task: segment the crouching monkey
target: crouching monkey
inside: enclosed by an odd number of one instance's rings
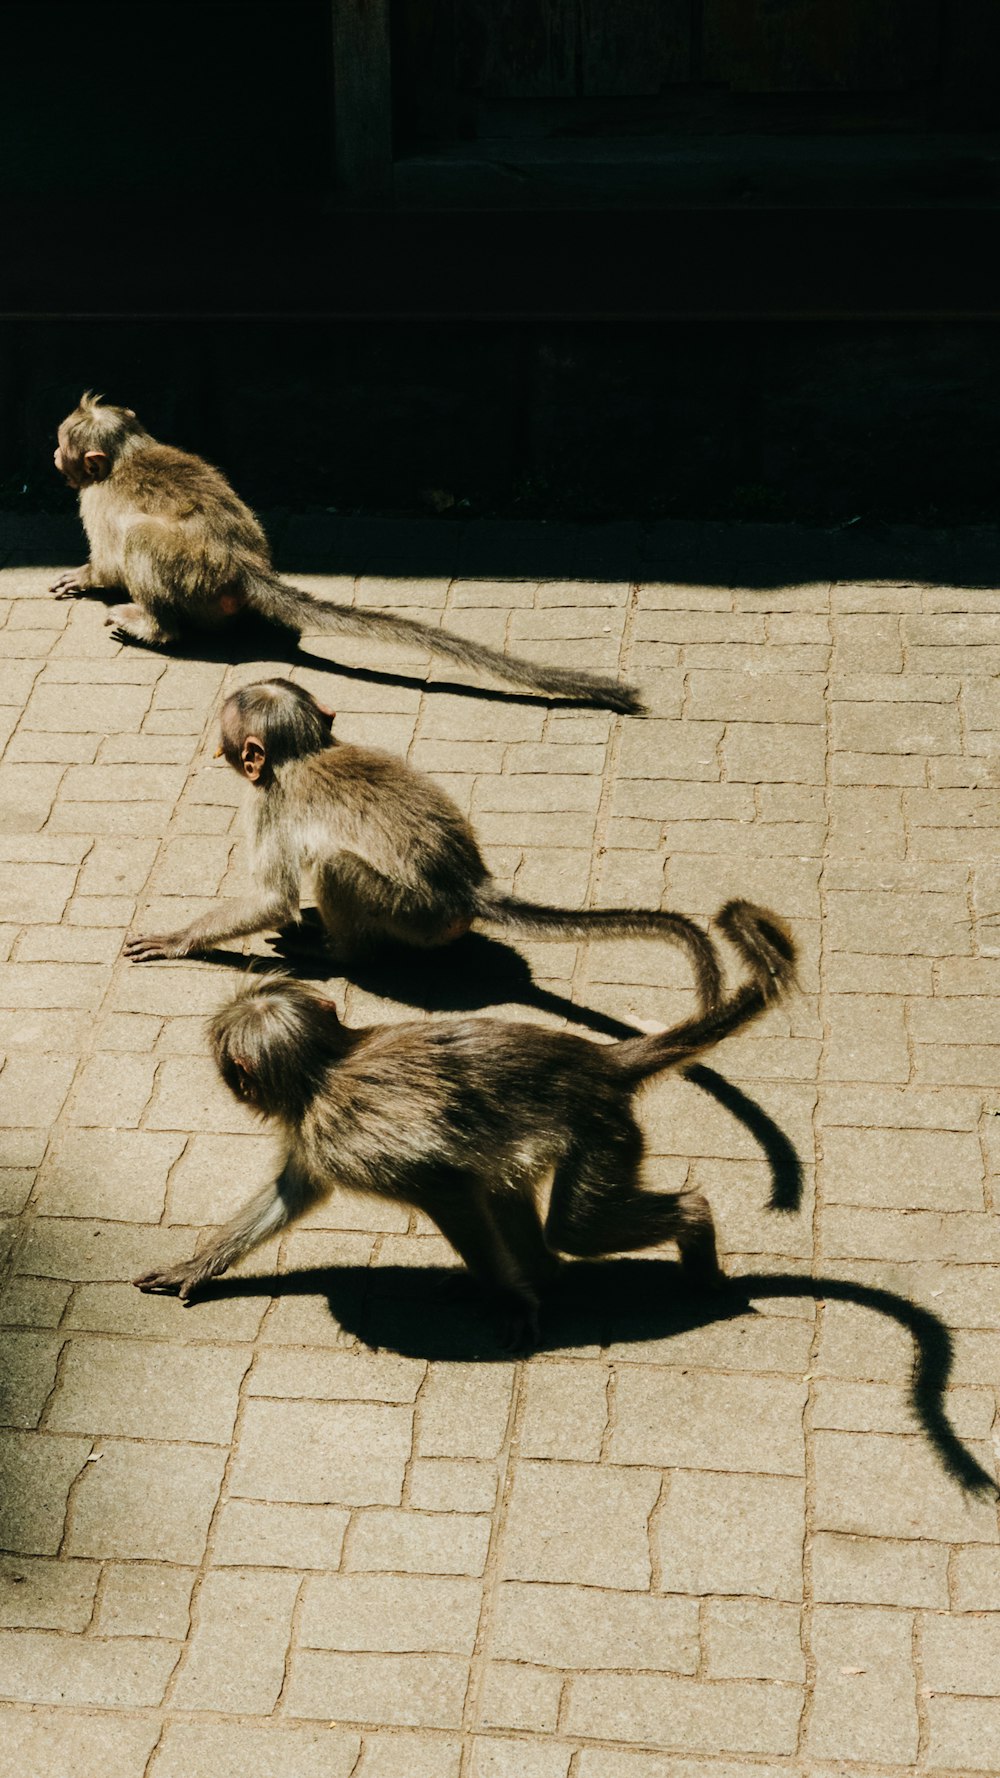
[[[684,946],[693,962],[703,1005],[714,1004],[720,988],[718,961],[710,939],[690,918],[667,910],[597,909],[577,911],[530,903],[504,893],[489,875],[474,834],[458,807],[436,784],[395,756],[363,747],[336,744],[331,733],[332,713],[289,680],[275,679],[242,688],[223,705],[220,754],[249,782],[248,802],[256,893],[244,902],[224,903],[174,934],[129,937],[124,951],[135,962],[181,957],[225,939],[284,926],[298,917],[302,873],[312,868],[319,913],[332,959],[348,965],[385,940],[427,948],[450,943],[481,921],[516,931],[577,937],[612,936],[666,937]]]
[[[178,1294],[183,1299],[339,1186],[415,1206],[431,1217],[482,1285],[497,1298],[508,1344],[537,1338],[539,1300],[562,1255],[589,1257],[676,1241],[685,1273],[698,1285],[712,1286],[721,1280],[712,1210],[702,1194],[650,1192],[641,1183],[643,1138],[632,1109],[633,1095],[653,1075],[681,1065],[755,1018],[787,992],[795,971],[793,942],[774,914],[734,900],[716,918],[748,969],[748,978],[711,1011],[660,1033],[602,1045],[569,1033],[494,1020],[462,1019],[348,1029],[314,989],[276,976],[257,982],[224,1007],[210,1025],[216,1063],[228,1087],[261,1115],[279,1124],[286,1148],[282,1171],[194,1259],[134,1279],[142,1291]],[[551,1194],[543,1223],[538,1198],[551,1178]]]
[[[482,669],[509,683],[630,714],[644,708],[635,689],[605,676],[545,667],[407,618],[360,607],[348,608],[317,600],[306,591],[286,584],[274,574],[267,539],[255,515],[237,496],[221,473],[201,458],[156,441],[130,409],[110,405],[88,392],[59,427],[54,466],[79,496],[79,510],[91,552],[86,566],[62,575],[51,590],[64,598],[95,588],[124,588],[131,601],[110,611],[116,640],[152,647],[164,647],[186,629],[219,629],[237,620],[244,609],[299,636],[308,630],[410,642],[466,667]]]

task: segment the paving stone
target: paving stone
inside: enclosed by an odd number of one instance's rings
[[[1000,1651],[1000,1621],[992,1618],[948,1616],[927,1616],[923,1622],[921,1634],[921,1661],[925,1683],[932,1692],[994,1698],[996,1691],[997,1658]]]
[[[471,1778],[566,1778],[572,1754],[572,1749],[538,1742],[508,1741],[479,1736],[474,1739],[470,1770]]]
[[[808,1728],[808,1747],[817,1759],[866,1760],[913,1765],[919,1743],[912,1647],[912,1617],[908,1613],[863,1607],[817,1605],[813,1612],[812,1641],[818,1667],[814,1701]]]
[[[106,1436],[180,1440],[228,1445],[235,1421],[240,1383],[250,1363],[248,1350],[158,1344],[80,1335],[70,1339],[62,1367],[60,1385],[47,1418],[51,1430],[100,1433]]]
[[[307,1728],[257,1720],[241,1723],[230,1720],[224,1723],[170,1721],[166,1725],[150,1771],[150,1778],[190,1778],[193,1773],[211,1774],[211,1778],[244,1778],[248,1772],[255,1778],[354,1778],[360,1749],[360,1737],[349,1732]]]
[[[498,1480],[496,1464],[471,1460],[417,1459],[411,1465],[409,1473],[409,1505],[419,1510],[448,1513],[465,1510],[478,1513],[491,1513],[495,1505]]]
[[[236,1496],[256,1499],[345,1505],[398,1504],[411,1445],[412,1409],[380,1404],[253,1400],[247,1402],[230,1479],[230,1492]]]
[[[815,1435],[816,1487],[815,1523],[819,1529],[875,1536],[990,1542],[995,1541],[995,1513],[987,1500],[965,1497],[943,1470],[923,1436],[887,1436],[871,1434],[862,1439],[851,1433],[821,1432]]]
[[[493,1652],[500,1658],[540,1666],[570,1669],[642,1669],[693,1674],[699,1663],[698,1610],[696,1600],[611,1592],[587,1586],[529,1585],[505,1582],[497,1595],[493,1628]]]
[[[549,1732],[556,1729],[563,1682],[562,1675],[509,1662],[492,1661],[485,1671],[480,1699],[480,1719],[484,1727],[531,1730]]]
[[[97,1586],[101,1571],[98,1563],[56,1561],[12,1556],[0,1558],[0,1626],[7,1628],[37,1628],[79,1632],[86,1629],[92,1617]]]
[[[13,1277],[0,1293],[0,1325],[7,1327],[57,1327],[72,1293],[72,1285],[50,1280]]]
[[[7,1771],[57,1778],[56,1774],[72,1773],[75,1778],[137,1778],[145,1778],[150,1755],[159,1737],[159,1723],[152,1718],[85,1714],[63,1707],[45,1712],[0,1709],[0,1760]]]
[[[37,1425],[54,1385],[59,1357],[64,1341],[56,1334],[7,1331],[4,1335],[4,1365],[0,1377],[0,1424],[10,1427],[29,1428]]]
[[[994,1698],[987,1699],[962,1697],[930,1696],[926,1704],[929,1733],[928,1758],[931,1769],[960,1768],[964,1771],[994,1773],[1000,1764],[1000,1703]]]
[[[308,1581],[298,1625],[298,1639],[302,1647],[333,1649],[349,1652],[472,1654],[481,1607],[481,1590],[478,1580],[391,1574],[381,1575],[345,1574],[317,1576]]]
[[[716,1470],[748,1469],[774,1474],[802,1475],[804,1463],[801,1420],[806,1393],[805,1384],[747,1377],[696,1376],[669,1369],[646,1373],[632,1368],[619,1376],[616,1400],[616,1421],[608,1442],[611,1461],[696,1469],[704,1466]]]
[[[68,1093],[77,1064],[75,1056],[44,1056],[21,1054],[8,1057],[0,1074],[0,1124],[50,1126],[57,1118]]]
[[[132,1130],[67,1130],[53,1160],[46,1167],[42,1182],[41,1207],[48,1216],[93,1216],[126,1222],[158,1219],[164,1209],[167,1174],[184,1146],[183,1136]]]
[[[184,1641],[189,1628],[191,1590],[195,1579],[195,1570],[172,1567],[164,1564],[144,1563],[134,1565],[110,1563],[105,1565],[95,1627],[102,1636],[154,1636]]]
[[[500,1556],[500,1573],[505,1579],[563,1582],[646,1591],[651,1576],[647,1526],[660,1489],[659,1472],[591,1465],[523,1462],[517,1467]]]
[[[694,1679],[645,1674],[599,1674],[575,1678],[570,1684],[565,1733],[613,1740],[654,1743],[665,1750],[791,1754],[795,1751],[802,1700],[801,1688],[772,1682],[722,1681],[707,1683]]]
[[[979,1545],[965,1545],[955,1550],[952,1557],[952,1576],[954,1604],[959,1611],[1000,1611],[1000,1549]],[[915,1601],[914,1603],[938,1605],[942,1601],[936,1599]]]
[[[669,1593],[754,1595],[796,1602],[802,1595],[802,1554],[804,1534],[804,1488],[801,1480],[776,1476],[755,1477],[690,1471],[677,1473],[670,1480],[665,1504],[654,1521],[654,1540],[661,1566],[663,1589]]]
[[[298,1576],[289,1573],[231,1569],[206,1575],[195,1604],[193,1632],[171,1696],[177,1709],[214,1709],[236,1714],[268,1715],[275,1705],[284,1680],[285,1660],[290,1639],[292,1612],[299,1585]]]
[[[389,1725],[459,1728],[468,1678],[468,1661],[461,1657],[437,1654],[405,1654],[401,1655],[332,1653],[304,1649],[293,1653],[284,1704],[288,1717],[321,1718],[338,1722],[372,1722]]]
[[[874,1538],[820,1532],[812,1540],[812,1566],[814,1595],[819,1602],[925,1607],[946,1610],[948,1606],[948,1550],[945,1545],[926,1542],[901,1542],[886,1538]],[[977,1547],[955,1555],[974,1554],[989,1558],[991,1551]]]
[[[37,1705],[52,1704],[88,1705],[124,1709],[160,1704],[179,1651],[175,1643],[155,1640],[123,1638],[107,1642],[67,1637],[50,1631],[0,1631],[0,1650],[5,1690],[11,1698]]]
[[[13,861],[0,863],[0,920],[17,922],[59,921],[77,879],[77,865],[42,862]]]
[[[437,1736],[430,1738],[408,1733],[372,1735],[369,1731],[365,1736],[360,1767],[352,1769],[351,1778],[458,1778],[462,1750],[460,1744]]]
[[[344,1567],[353,1570],[394,1570],[409,1573],[451,1575],[481,1575],[485,1566],[491,1525],[487,1515],[457,1513],[446,1515],[385,1508],[355,1514],[345,1548]]]
[[[530,1368],[525,1379],[525,1409],[521,1428],[520,1449],[523,1456],[597,1460],[600,1456],[602,1440],[608,1417],[606,1377],[598,1370],[578,1364],[549,1364]]]
[[[727,1598],[708,1600],[704,1611],[703,1630],[706,1655],[706,1673],[713,1678],[752,1678],[802,1682],[805,1678],[805,1662],[801,1642],[801,1613],[796,1606],[768,1600]]]
[[[416,1448],[420,1456],[471,1457],[491,1458],[499,1454],[506,1434],[513,1381],[513,1370],[509,1365],[485,1366],[453,1364],[431,1373],[422,1392]]]
[[[578,1770],[582,1778],[743,1778],[748,1770],[752,1770],[755,1778],[781,1778],[791,1770],[798,1777],[794,1767],[757,1762],[749,1769],[745,1763],[711,1758],[702,1759],[671,1756],[666,1764],[662,1754],[618,1749],[585,1747],[580,1750]]]
[[[75,1493],[66,1547],[70,1555],[197,1564],[202,1560],[210,1520],[219,1493],[227,1452],[205,1446],[102,1441],[99,1459],[87,1464]],[[84,1462],[91,1441],[61,1441],[85,1452],[76,1458],[78,1469]]]
[[[11,1553],[55,1555],[60,1548],[66,1516],[69,1489],[80,1474],[92,1449],[92,1440],[51,1436],[44,1432],[0,1432],[0,1548]]]
[[[948,1131],[837,1128],[824,1133],[825,1192],[830,1201],[905,1209],[954,1210],[979,1210],[983,1205],[979,1143],[973,1134]]]
[[[423,1363],[386,1353],[352,1352],[301,1352],[269,1351],[261,1354],[248,1383],[248,1395],[283,1398],[300,1397],[317,1400],[394,1402],[403,1403],[413,1402],[426,1373],[426,1367]]]

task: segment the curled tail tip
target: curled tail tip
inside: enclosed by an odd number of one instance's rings
[[[766,972],[770,979],[768,998],[778,997],[793,986],[796,978],[797,948],[788,928],[778,915],[771,910],[743,899],[735,898],[725,902],[714,917],[714,922],[743,953]]]

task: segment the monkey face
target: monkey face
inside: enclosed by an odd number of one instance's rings
[[[67,422],[64,421],[59,427],[57,435],[57,445],[54,455],[54,466],[72,488],[78,489],[84,485],[82,473],[82,463],[72,454],[67,437]]]
[[[79,450],[73,440],[71,430],[72,415],[69,420],[62,422],[57,433],[57,445],[54,455],[54,464],[56,469],[73,489],[78,491],[94,483],[104,480],[110,472],[110,460],[105,452],[98,450]]]

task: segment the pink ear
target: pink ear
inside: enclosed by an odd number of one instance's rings
[[[322,716],[332,723],[336,716],[336,711],[323,704],[316,699],[316,706]]]

